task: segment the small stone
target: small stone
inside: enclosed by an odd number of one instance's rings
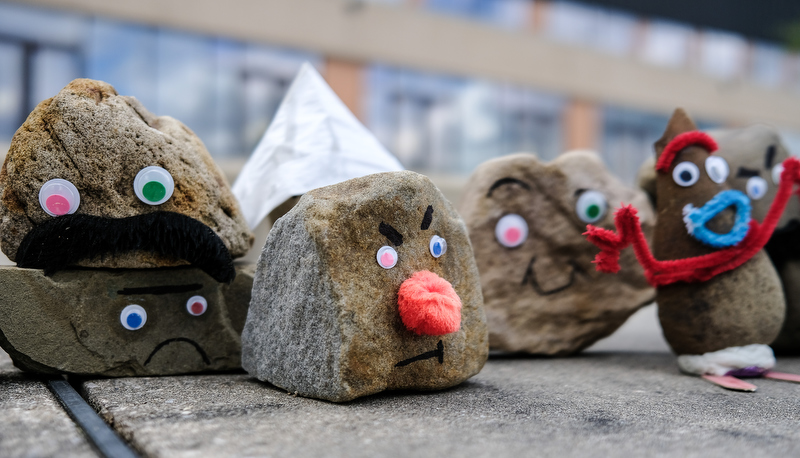
[[[656,301],[659,307],[659,318],[667,341],[675,353],[697,355],[729,348],[755,344],[770,344],[777,336],[784,318],[784,297],[778,275],[764,252],[760,251],[749,260],[737,268],[721,273],[708,281],[691,283],[679,282],[658,288]],[[656,173],[657,220],[652,243],[653,254],[657,260],[676,260],[711,254],[720,249],[701,242],[688,231],[683,213],[687,203],[701,209],[710,199],[731,188],[727,182],[717,183],[708,175],[705,165],[710,155],[708,150],[692,144],[678,152],[667,171]],[[669,142],[682,133],[696,131],[697,127],[682,109],[678,109],[671,118],[663,136],[655,145],[657,161]],[[676,183],[673,174],[675,167],[684,162],[692,163],[699,173],[695,183],[688,186]],[[709,221],[708,227],[718,234],[725,234],[732,230],[734,213],[726,209]],[[731,168],[731,176],[739,171]],[[710,225],[718,220],[717,228]]]
[[[290,211],[276,222],[267,240],[258,263],[250,308],[243,336],[242,366],[252,375],[294,394],[340,402],[387,390],[400,389],[433,390],[454,386],[479,372],[488,357],[486,325],[478,274],[465,226],[451,204],[427,178],[413,172],[390,172],[370,175],[310,191]],[[410,318],[419,318],[427,313],[431,328],[415,327],[400,311],[399,301],[417,307]],[[437,312],[458,321],[458,331],[449,332],[452,321],[436,321]],[[407,289],[428,288],[416,300],[407,294]],[[454,315],[452,295],[460,297],[460,316]]]
[[[646,233],[650,234],[654,217],[646,197],[642,192],[625,186],[610,174],[594,152],[574,151],[563,154],[549,163],[542,163],[533,154],[516,154],[488,161],[478,167],[468,182],[461,206],[461,213],[466,221],[479,269],[488,323],[491,348],[506,351],[553,355],[564,355],[578,352],[617,329],[632,313],[654,299],[654,290],[648,284],[632,252],[622,252],[620,275],[613,276],[597,272],[592,262],[598,250],[582,236],[588,223],[613,229],[613,211],[622,201],[637,206]]]
[[[708,132],[718,141],[719,151],[715,153],[726,160],[731,172],[727,180],[729,186],[747,194],[751,199],[752,217],[759,222],[763,220],[776,195],[778,182],[775,177],[780,175],[780,164],[790,156],[777,130],[764,125],[754,125],[741,129],[719,130]],[[794,195],[789,201],[770,240],[765,249],[781,277],[787,305],[786,314],[782,330],[771,346],[780,354],[800,354],[800,200]],[[748,183],[760,179],[766,184],[766,190],[760,198],[752,189],[748,193]]]
[[[47,277],[40,270],[6,266],[0,268],[0,344],[22,370],[48,374],[65,373],[96,376],[144,376],[232,370],[240,367],[240,334],[244,325],[252,284],[254,266],[237,266],[235,280],[230,284],[219,283],[200,270],[188,267],[132,270],[120,269],[64,270]],[[188,308],[197,301],[206,303],[205,312],[195,315]],[[125,310],[133,310],[135,315],[126,321]]]
[[[178,214],[182,225],[195,221],[200,223],[193,234],[181,233],[175,236],[190,254],[199,233],[210,227],[208,238],[219,238],[224,246],[214,247],[228,252],[228,259],[244,255],[252,243],[252,236],[227,182],[198,137],[179,121],[169,117],[158,117],[149,112],[133,97],[120,96],[108,83],[77,78],[55,96],[40,103],[13,137],[0,177],[0,246],[8,258],[25,266],[43,268],[27,259],[18,259],[18,250],[24,239],[33,229],[47,227],[60,219],[96,217],[92,221],[93,230],[83,234],[84,240],[97,239],[109,232],[125,232],[124,227],[111,225],[123,218]],[[80,248],[64,255],[66,264],[93,267],[142,268],[184,265],[191,262],[173,253],[158,240],[162,232],[147,229],[148,223],[130,238],[152,242],[156,248],[129,249],[122,247],[104,247],[102,252],[89,255]],[[79,201],[71,201],[69,192],[60,187],[41,205],[40,191],[47,182],[54,179],[68,180],[79,195]],[[175,182],[173,187],[158,175],[147,175],[140,184],[141,189],[135,190],[135,180],[139,172],[152,165],[165,169]],[[153,199],[166,194],[171,186],[175,189],[165,202],[155,205]],[[74,213],[51,217],[45,207],[55,214]],[[60,235],[51,232],[46,235],[51,239]],[[69,247],[48,247],[49,251]]]

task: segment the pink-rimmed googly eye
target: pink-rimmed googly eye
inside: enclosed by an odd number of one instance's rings
[[[204,314],[208,308],[208,304],[206,299],[202,296],[193,296],[189,298],[186,304],[186,308],[189,313],[194,316],[199,316]]]
[[[382,246],[378,251],[376,257],[378,264],[385,269],[390,269],[394,267],[397,263],[398,259],[398,255],[395,249],[389,246]]]
[[[516,247],[524,243],[528,235],[528,226],[524,218],[517,214],[508,214],[499,219],[495,229],[495,235],[498,242],[503,246],[510,248]]]
[[[55,217],[75,213],[80,204],[80,194],[76,187],[67,180],[57,178],[47,181],[40,189],[38,197],[41,208],[49,215]]]

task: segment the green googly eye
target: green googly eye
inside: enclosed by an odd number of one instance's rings
[[[590,190],[582,193],[578,199],[576,205],[576,212],[578,216],[583,222],[592,223],[599,221],[605,216],[608,207],[606,199],[603,194],[597,191]]]
[[[174,181],[170,173],[161,167],[155,166],[149,166],[141,170],[137,175],[134,181],[134,190],[138,198],[144,203],[150,205],[159,205],[165,202],[171,197],[174,190]]]

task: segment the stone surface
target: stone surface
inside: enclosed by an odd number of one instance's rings
[[[251,303],[243,336],[243,368],[260,379],[305,396],[342,401],[390,389],[440,389],[456,385],[480,371],[488,354],[485,317],[473,254],[463,222],[448,201],[426,177],[412,172],[389,172],[359,178],[307,192],[292,210],[278,220],[270,233],[258,264]],[[427,270],[450,282],[462,303],[460,331],[443,335],[418,335],[405,327],[397,309],[398,289],[413,273]],[[384,270],[376,260],[377,253],[384,245],[397,249],[398,265]],[[428,245],[435,234],[447,240],[447,250],[439,259],[432,256]],[[387,224],[402,236],[402,244],[389,238]],[[428,228],[423,223],[429,207],[433,212]],[[413,362],[407,360],[419,356],[423,359]]]
[[[14,368],[9,357],[0,350],[0,428],[0,455],[7,458],[56,456],[63,457],[97,457],[96,453],[66,413],[41,379],[25,374]]]
[[[237,277],[231,285],[220,284],[198,269],[188,267],[134,270],[106,270],[94,269],[61,271],[50,277],[44,276],[40,270],[0,266],[0,343],[20,367],[33,372],[115,376],[174,374],[211,371],[234,370],[240,368],[240,334],[244,324],[252,286],[253,265],[237,266]],[[120,323],[120,313],[129,304],[138,304],[146,310],[147,320],[139,330],[128,330]],[[208,305],[206,312],[196,317],[187,312],[187,300],[195,295],[204,296]]]
[[[642,305],[652,302],[655,292],[647,283],[641,269],[632,252],[622,252],[620,275],[610,275],[597,272],[592,261],[599,250],[582,236],[588,222],[580,220],[576,209],[577,199],[589,189],[604,194],[607,204],[605,215],[593,224],[613,229],[613,211],[621,202],[633,204],[638,209],[645,230],[649,235],[653,222],[653,212],[643,192],[625,186],[610,174],[595,153],[584,151],[567,152],[550,163],[542,163],[532,154],[516,154],[488,161],[478,167],[465,188],[460,209],[468,228],[480,274],[492,348],[508,351],[522,351],[539,354],[563,355],[574,353],[609,335]],[[508,214],[519,214],[528,224],[529,235],[522,245],[509,249],[499,243],[494,231],[499,219]]]
[[[800,385],[768,380],[752,380],[759,387],[756,393],[735,393],[678,372],[673,355],[666,353],[586,353],[570,358],[491,357],[480,374],[452,389],[429,393],[383,393],[339,405],[295,396],[244,375],[222,375],[90,380],[82,384],[89,401],[136,448],[150,457],[246,456],[371,457],[415,456],[426,457],[574,456],[753,457],[796,456],[800,451]],[[777,370],[800,373],[800,358],[785,358],[779,360]]]
[[[766,181],[767,191],[762,198],[756,199],[750,194],[754,219],[762,221],[774,199],[777,189],[777,184],[773,179],[773,169],[790,156],[777,131],[773,128],[762,125],[755,125],[742,129],[720,130],[710,132],[720,145],[718,155],[726,159],[732,172],[727,181],[732,188],[747,193],[747,182],[754,176],[762,178]],[[782,330],[772,345],[776,352],[787,354],[800,354],[800,263],[800,199],[793,197],[789,202],[770,241],[765,248],[780,275],[787,303],[786,316]]]
[[[57,177],[70,181],[80,193],[80,205],[75,213],[116,219],[163,211],[179,213],[199,221],[213,230],[221,239],[233,257],[242,256],[252,244],[252,237],[227,182],[198,137],[179,121],[169,117],[157,117],[145,109],[135,98],[118,95],[112,86],[99,81],[80,79],[73,81],[54,97],[40,103],[14,136],[0,175],[0,248],[13,261],[21,242],[31,229],[53,219],[40,206],[38,195],[42,184]],[[152,206],[139,201],[134,192],[134,178],[142,168],[156,165],[168,170],[175,181],[173,197],[160,205]],[[137,251],[75,261],[74,265],[135,268],[170,266],[186,264],[185,260],[146,251]]]
[[[734,346],[771,343],[779,332],[785,313],[784,297],[778,275],[764,252],[760,253],[736,269],[719,275],[709,281],[701,283],[676,283],[658,289],[656,301],[659,307],[659,315],[666,339],[677,354],[700,354]],[[689,234],[683,220],[683,208],[690,203],[698,209],[720,192],[730,188],[726,183],[718,184],[712,181],[705,171],[705,160],[710,156],[707,150],[697,146],[690,146],[679,152],[666,172],[657,174],[656,182],[657,204],[657,220],[652,245],[655,258],[661,260],[681,259],[713,253],[715,248],[703,244]],[[683,110],[676,110],[663,136],[655,145],[657,159],[669,141],[681,133],[696,130],[696,126]],[[685,160],[694,163],[700,171],[700,176],[696,183],[688,187],[677,185],[673,179],[674,167]],[[721,214],[710,221],[708,227],[720,233],[729,232],[733,215],[731,211],[729,215]],[[719,218],[717,229],[711,226]]]

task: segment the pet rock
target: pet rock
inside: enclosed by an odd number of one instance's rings
[[[44,269],[48,273],[71,266],[118,268],[149,268],[192,264],[220,281],[231,281],[235,273],[231,259],[243,255],[252,244],[252,237],[236,201],[224,177],[197,136],[175,119],[151,115],[135,98],[118,95],[112,86],[99,81],[77,78],[55,96],[40,103],[14,136],[0,175],[0,246],[5,254],[20,267]]]
[[[736,376],[763,376],[793,380],[794,376],[770,371],[776,362],[768,345],[777,336],[784,318],[784,297],[778,276],[763,248],[772,234],[791,195],[800,170],[800,160],[786,159],[775,199],[760,223],[751,219],[750,199],[742,192],[730,189],[727,183],[730,168],[725,159],[715,154],[717,143],[707,134],[700,132],[683,110],[678,109],[671,118],[663,136],[656,144],[656,176],[657,218],[651,254],[633,207],[624,207],[615,214],[616,232],[589,225],[586,236],[602,250],[595,259],[598,269],[607,272],[618,272],[620,251],[631,244],[649,280],[656,287],[660,321],[667,341],[678,357],[678,365],[685,372],[703,377],[726,388],[751,391],[756,387],[740,380]]]
[[[230,284],[219,283],[197,268],[182,267],[170,269],[114,269],[64,270],[46,277],[41,270],[5,266],[0,269],[0,343],[20,369],[47,374],[65,373],[98,376],[135,376],[164,375],[236,369],[240,367],[240,334],[244,325],[253,277],[253,266],[237,266],[236,279]]]
[[[478,266],[489,328],[490,347],[497,350],[554,355],[565,355],[577,352],[613,332],[633,313],[643,305],[652,302],[655,292],[646,280],[632,253],[625,253],[621,262],[626,266],[621,276],[612,277],[596,272],[592,262],[596,249],[583,237],[587,222],[613,228],[612,208],[622,202],[631,203],[639,208],[644,232],[650,233],[653,221],[652,211],[644,193],[625,186],[609,173],[596,153],[588,151],[571,151],[548,163],[542,163],[533,154],[516,154],[488,161],[478,167],[466,185],[460,211],[467,225]]]
[[[717,130],[708,132],[717,141],[719,148],[718,155],[726,160],[730,168],[730,174],[726,182],[733,188],[747,194],[751,201],[752,218],[762,222],[776,196],[784,161],[790,156],[776,129],[763,125],[754,125],[741,129]],[[787,303],[786,316],[781,332],[771,346],[778,353],[800,353],[800,258],[800,200],[790,199],[765,249],[781,278]]]
[[[449,202],[427,178],[413,172],[386,172],[366,176],[306,192],[294,208],[276,222],[261,253],[254,280],[253,295],[242,338],[242,365],[252,375],[295,394],[338,402],[395,389],[436,390],[457,385],[480,371],[488,357],[487,332],[477,268],[464,224]]]

